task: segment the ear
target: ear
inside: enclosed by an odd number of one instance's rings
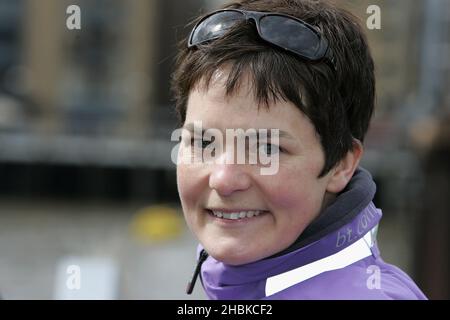
[[[355,171],[358,166],[363,153],[363,148],[362,143],[358,140],[354,138],[352,151],[350,149],[345,156],[339,162],[330,172],[330,175],[326,190],[331,193],[337,194],[343,190],[346,186],[352,177]]]

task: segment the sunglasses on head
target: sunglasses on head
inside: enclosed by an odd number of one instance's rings
[[[194,27],[189,37],[188,43],[188,47],[191,48],[207,42],[221,37],[239,22],[251,20],[255,22],[257,31],[260,37],[267,42],[278,47],[295,54],[303,59],[313,62],[324,60],[336,71],[336,66],[332,52],[327,40],[315,27],[295,17],[280,13],[262,12],[233,9],[225,9],[213,12],[201,19]]]

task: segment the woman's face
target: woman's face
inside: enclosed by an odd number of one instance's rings
[[[225,97],[224,77],[219,77],[211,85],[207,91],[196,88],[191,91],[187,107],[185,127],[191,127],[194,122],[201,121],[202,129],[216,128],[222,132],[225,138],[225,129],[277,129],[286,133],[279,138],[278,169],[275,175],[262,175],[260,164],[230,164],[223,160],[235,145],[226,140],[222,151],[215,155],[217,162],[177,163],[177,177],[178,189],[185,218],[189,227],[209,254],[218,260],[230,265],[238,265],[253,262],[277,253],[291,245],[303,231],[320,212],[324,202],[329,175],[317,179],[324,165],[324,154],[317,134],[313,125],[308,118],[291,103],[283,101],[270,104],[269,109],[263,106],[259,109],[247,80],[243,80],[240,88],[233,96]],[[190,138],[184,135],[179,152],[179,158],[189,152]],[[246,218],[235,219],[240,214]]]

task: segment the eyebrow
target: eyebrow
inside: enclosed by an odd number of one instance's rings
[[[271,130],[278,130],[279,132],[279,138],[282,138],[294,140],[294,138],[292,135],[285,131],[280,129],[274,128],[253,128],[256,130],[267,130],[268,134],[269,132],[270,134]],[[193,123],[189,123],[185,125],[182,128],[194,133],[195,128],[195,124]],[[202,129],[202,136],[207,130],[209,129]],[[240,128],[246,131],[247,129]]]

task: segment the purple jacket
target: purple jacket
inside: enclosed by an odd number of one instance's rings
[[[197,253],[207,260],[200,261],[198,266],[203,287],[210,299],[427,299],[411,278],[398,268],[383,261],[376,243],[376,231],[382,215],[381,210],[376,208],[372,201],[375,191],[375,185],[369,173],[362,169],[358,169],[348,186],[324,212],[302,233],[294,244],[282,252],[262,260],[239,266],[227,265],[208,256],[200,245]]]

